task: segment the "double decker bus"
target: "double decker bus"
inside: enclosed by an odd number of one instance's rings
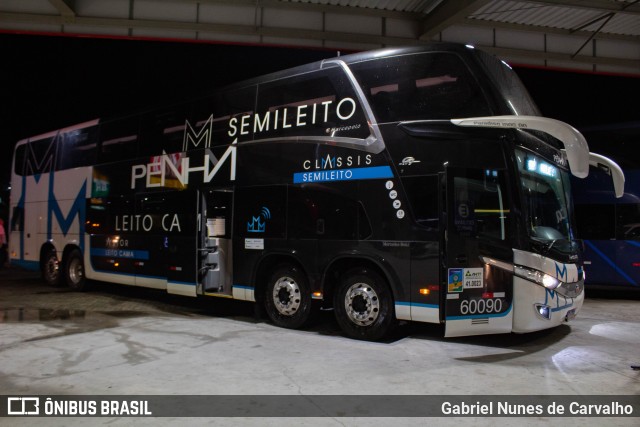
[[[331,308],[346,336],[375,341],[387,335],[401,319],[444,325],[445,337],[535,331],[556,326],[578,313],[584,299],[581,248],[575,239],[569,175],[587,176],[591,155],[583,135],[565,123],[542,117],[510,66],[468,45],[432,44],[421,47],[378,50],[329,59],[235,84],[194,100],[117,119],[97,120],[19,141],[15,150],[12,179],[10,253],[13,263],[41,270],[46,282],[83,290],[88,279],[162,289],[174,294],[253,301],[261,305],[274,325],[302,329],[320,308]],[[613,173],[614,183],[619,188],[623,179]]]

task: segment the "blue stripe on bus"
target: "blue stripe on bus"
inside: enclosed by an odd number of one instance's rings
[[[172,281],[168,281],[168,284],[180,285],[185,286],[197,286],[197,283],[191,282]]]
[[[118,249],[92,248],[90,252],[91,256],[107,257],[114,258],[139,259],[140,260],[149,260],[149,251],[143,250]]]
[[[550,303],[549,298],[550,296],[552,299],[556,299],[556,293],[557,295],[561,295],[562,294],[557,294],[557,292],[553,290],[545,289],[546,293],[545,296],[545,300],[544,304],[550,307],[551,301]],[[557,305],[555,308],[551,308],[551,311],[554,312],[560,311],[570,307],[574,305],[574,301],[571,297],[571,302],[564,304],[566,305],[560,306],[558,305],[560,301],[558,297],[556,304]],[[565,298],[565,303],[567,300],[567,298]]]
[[[166,276],[155,276],[139,274],[122,272],[104,270],[100,269],[96,269],[92,267],[95,272],[103,274],[107,274],[119,276],[125,276],[133,278],[141,278],[158,280],[167,281],[168,284],[172,284],[192,286],[196,286],[198,284],[194,282],[188,282],[172,281],[168,280]]]
[[[556,312],[561,311],[574,305],[572,300],[572,302],[567,304],[565,304],[564,306],[554,307],[556,308],[551,308],[551,312]]]
[[[396,305],[414,307],[428,308],[433,309],[439,309],[439,306],[435,304],[431,304],[415,303],[399,301],[394,304]]]
[[[234,288],[236,288],[250,290],[254,290],[255,288],[255,287],[243,285],[239,285],[235,284],[231,286]]]
[[[624,242],[628,244],[633,246],[640,247],[640,242],[625,240]]]
[[[389,178],[393,178],[393,172],[389,166],[377,166],[375,167],[358,168],[348,169],[335,169],[319,170],[294,173],[293,180],[295,184],[301,183],[316,182],[341,181]]]
[[[630,283],[637,286],[637,283],[628,275],[621,269],[608,257],[591,242],[588,240],[583,241],[598,255],[618,273]]]

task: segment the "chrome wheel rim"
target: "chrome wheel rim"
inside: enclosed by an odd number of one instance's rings
[[[356,283],[349,287],[346,293],[344,302],[348,318],[354,323],[360,326],[370,326],[377,320],[380,310],[380,303],[378,295],[372,287],[365,283]]]
[[[277,280],[273,287],[272,300],[276,309],[281,315],[288,316],[292,316],[299,310],[301,303],[301,295],[300,288],[296,281],[293,278],[285,276]]]

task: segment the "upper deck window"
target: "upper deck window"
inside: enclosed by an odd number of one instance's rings
[[[56,146],[54,137],[46,137],[35,141],[31,141],[28,145],[24,167],[24,174],[29,175],[38,175],[38,174],[51,172],[55,163],[55,148]]]
[[[14,164],[14,173],[21,176],[25,174],[24,168],[26,150],[27,148],[27,144],[23,144],[16,147],[15,151]]]
[[[259,84],[256,114],[238,118],[232,129],[241,139],[244,134],[248,136],[252,133],[254,139],[302,136],[365,138],[369,136],[369,129],[364,113],[352,84],[340,67],[331,67],[265,83]]]
[[[108,163],[133,158],[137,155],[138,147],[139,117],[135,116],[122,119],[102,123],[100,129],[100,140],[98,156],[98,163]]]
[[[407,55],[361,62],[350,66],[370,102],[375,115],[379,123],[415,120],[429,120],[491,115],[491,110],[478,83],[462,59],[454,53],[437,52],[431,53]]]
[[[526,89],[517,75],[507,63],[479,50],[474,51],[476,52],[494,85],[500,93],[500,97],[504,100],[509,111],[504,113],[518,115],[532,115],[537,116],[541,115],[539,110]]]
[[[94,126],[88,128],[72,130],[58,134],[56,140],[58,152],[56,166],[56,170],[62,170],[91,165],[96,162],[98,126]]]

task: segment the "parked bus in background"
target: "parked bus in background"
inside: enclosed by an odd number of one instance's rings
[[[575,192],[575,203],[578,237],[584,240],[585,253],[586,287],[614,289],[640,290],[640,159],[638,155],[638,140],[640,136],[640,122],[633,122],[587,128],[585,132],[590,136],[590,145],[613,160],[622,167],[626,179],[624,197],[616,198],[610,186],[609,178],[603,170],[593,170],[585,180],[574,180]]]
[[[569,174],[585,178],[592,156],[582,135],[564,122],[543,118],[509,65],[468,45],[432,44],[423,47],[379,50],[330,59],[242,82],[190,102],[116,119],[92,121],[20,141],[16,146],[12,179],[11,258],[15,264],[40,269],[46,282],[83,289],[88,279],[163,289],[174,294],[231,298],[259,303],[275,325],[302,329],[320,307],[333,308],[340,327],[350,337],[371,340],[383,338],[401,319],[444,325],[446,336],[535,331],[559,325],[579,312],[584,298],[581,246],[576,242]],[[611,165],[618,193],[623,179]]]

